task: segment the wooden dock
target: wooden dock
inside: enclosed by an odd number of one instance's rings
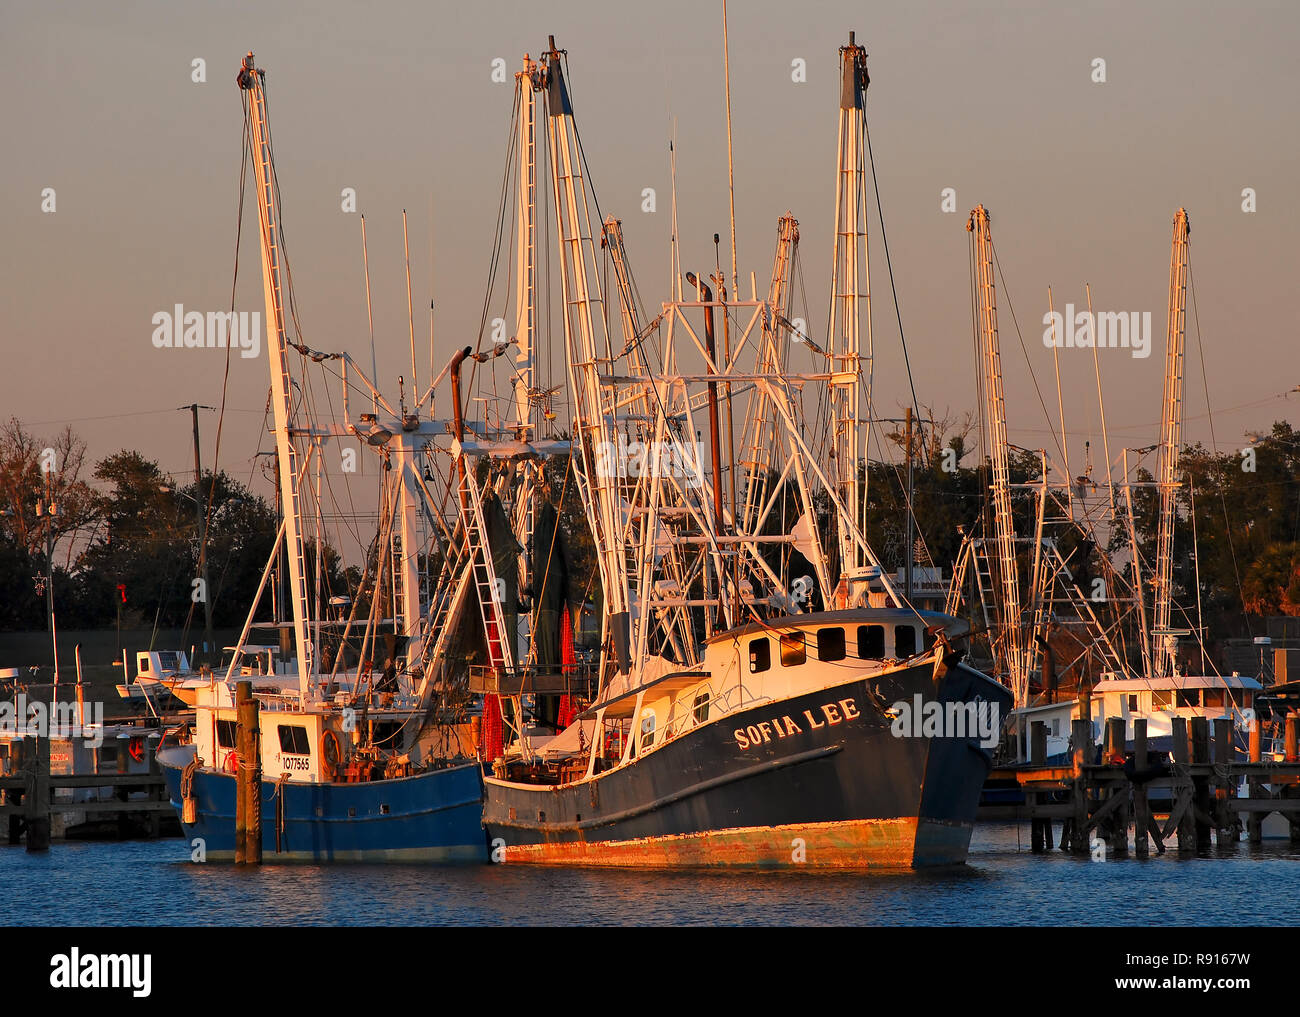
[[[125,759],[120,757],[120,772],[83,775],[51,774],[49,738],[30,737],[23,740],[21,758],[15,772],[0,777],[0,816],[7,818],[8,844],[15,845],[25,841],[28,851],[47,851],[54,833],[52,817],[61,814],[77,814],[87,821],[116,821],[121,837],[137,830],[150,839],[162,836],[164,821],[176,816],[151,745],[147,747],[148,771],[143,773],[124,773]],[[111,791],[111,798],[101,794],[91,801],[59,801],[56,792],[62,789],[99,789]]]
[[[1148,753],[1146,719],[1134,720],[1133,752],[1126,755],[1124,720],[1113,717],[1107,724],[1101,763],[1090,762],[1094,750],[1090,720],[1072,721],[1072,761],[1066,765],[1045,765],[1046,734],[1041,721],[1030,726],[1030,763],[993,771],[990,780],[1015,781],[1025,794],[1025,804],[1014,809],[1018,817],[1031,819],[1031,851],[1042,853],[1056,847],[1080,855],[1126,856],[1129,852],[1129,828],[1133,829],[1133,851],[1137,858],[1149,857],[1152,841],[1160,854],[1172,836],[1180,853],[1194,853],[1212,846],[1238,843],[1243,827],[1249,843],[1261,843],[1263,818],[1277,812],[1289,822],[1290,843],[1300,843],[1300,758],[1297,716],[1286,718],[1286,761],[1262,761],[1258,728],[1250,734],[1249,760],[1236,761],[1231,720],[1215,719],[1212,732],[1207,718],[1172,718],[1173,752],[1153,760]],[[1162,824],[1153,813],[1152,792],[1158,790],[1169,811]],[[1061,821],[1059,841],[1054,845],[1053,820]],[[1239,795],[1244,781],[1249,797]]]

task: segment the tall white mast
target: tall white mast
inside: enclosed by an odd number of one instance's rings
[[[1160,513],[1157,544],[1157,560],[1154,580],[1155,600],[1152,633],[1152,658],[1156,677],[1166,677],[1173,673],[1175,661],[1173,634],[1170,630],[1172,595],[1172,557],[1182,420],[1186,287],[1190,227],[1185,209],[1180,208],[1174,217],[1169,282],[1166,356],[1163,401],[1163,415],[1159,461],[1159,479]]]
[[[566,360],[574,399],[575,476],[593,534],[604,593],[606,623],[613,640],[619,671],[628,670],[631,639],[627,563],[623,552],[623,522],[617,478],[603,475],[595,460],[602,443],[615,443],[613,393],[601,380],[611,361],[608,335],[597,336],[596,328],[605,326],[590,211],[574,119],[560,57],[552,39],[546,58],[548,132],[551,150],[557,237],[565,312],[563,317]]]
[[[267,322],[267,344],[282,503],[285,522],[285,545],[288,559],[293,626],[298,669],[300,705],[309,699],[309,679],[313,671],[312,647],[306,635],[307,593],[300,519],[298,455],[290,435],[293,408],[283,301],[283,251],[280,232],[280,220],[264,84],[264,71],[256,69],[251,51],[245,58],[237,80],[240,88],[248,92],[248,117],[257,190],[260,230],[260,244]]]
[[[994,513],[997,573],[1002,614],[1001,634],[998,638],[1017,706],[1024,705],[1028,697],[1028,673],[1025,667],[1014,524],[1011,512],[1008,446],[997,321],[990,219],[987,210],[980,204],[970,215],[967,228],[973,235],[977,285],[977,307],[980,337],[980,354],[990,455],[992,463],[991,493]]]
[[[829,390],[834,461],[833,468],[842,500],[852,513],[852,524],[864,535],[866,531],[865,470],[860,477],[859,468],[868,443],[872,364],[864,147],[865,129],[866,53],[851,33],[848,45],[839,49],[842,81],[839,119],[830,352],[835,379]],[[865,570],[868,563],[860,542],[854,539],[847,520],[839,520],[840,574],[848,580],[848,606],[863,602],[867,589]]]
[[[525,54],[522,70],[516,74],[518,111],[518,190],[516,236],[516,322],[515,335],[517,343],[515,387],[516,421],[527,431],[519,437],[526,441],[539,437],[534,430],[536,410],[529,391],[535,387],[535,351],[537,328],[536,261],[537,257],[536,218],[537,205],[536,178],[535,92],[538,65]]]
[[[516,351],[514,384],[515,418],[521,441],[532,442],[541,437],[538,426],[538,407],[534,398],[538,385],[536,348],[538,339],[537,252],[536,220],[538,207],[537,192],[535,93],[540,87],[540,66],[525,54],[521,71],[517,73],[518,179],[516,238]],[[523,463],[523,478],[516,510],[516,529],[520,548],[518,581],[521,590],[531,585],[533,539],[536,522],[536,495],[543,467],[540,463]],[[521,611],[518,617],[517,658],[523,660],[532,655],[532,611]]]

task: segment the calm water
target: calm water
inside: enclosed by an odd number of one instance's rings
[[[47,925],[444,924],[906,925],[1109,924],[1160,925],[1229,924],[1300,925],[1300,851],[1282,841],[1253,848],[1243,843],[1206,857],[1094,862],[1054,853],[1046,858],[1030,856],[1028,824],[980,824],[966,869],[942,874],[826,875],[793,871],[760,873],[549,870],[489,865],[454,868],[404,866],[264,867],[259,871],[189,863],[185,842],[55,843],[47,855],[28,855],[22,847],[0,847],[0,925]]]

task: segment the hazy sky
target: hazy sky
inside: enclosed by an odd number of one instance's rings
[[[670,118],[677,119],[678,191],[684,267],[712,267],[712,233],[728,234],[719,2],[303,3],[3,2],[0,25],[4,137],[0,279],[0,412],[48,436],[68,421],[87,439],[92,457],[134,447],[176,473],[192,468],[187,403],[218,404],[225,359],[220,351],[156,350],[151,343],[155,311],[228,308],[234,252],[242,117],[234,73],[249,48],[267,73],[285,223],[306,342],[369,360],[358,216],[341,211],[340,190],[353,187],[367,219],[381,380],[390,391],[408,363],[400,209],[409,209],[418,339],[427,347],[431,220],[439,361],[478,334],[517,65],[523,52],[540,53],[550,32],[569,53],[575,110],[603,211],[621,215],[640,292],[651,306],[667,296]],[[1151,311],[1155,344],[1147,360],[1118,349],[1101,351],[1113,450],[1157,441],[1171,218],[1181,204],[1190,211],[1196,304],[1220,448],[1239,447],[1245,430],[1297,415],[1300,360],[1295,351],[1300,4],[1280,3],[876,3],[735,1],[729,6],[740,274],[767,283],[778,216],[789,208],[801,222],[804,275],[813,334],[824,330],[831,241],[837,108],[836,53],[852,28],[870,53],[869,119],[898,293],[921,403],[958,414],[975,407],[965,218],[977,202],[987,205],[1008,289],[999,291],[1011,441],[1033,448],[1049,440],[1009,307],[1054,415],[1053,359],[1041,340],[1049,284],[1058,305],[1083,304],[1086,281],[1098,310]],[[249,478],[268,385],[266,361],[234,358],[219,466]],[[878,413],[891,415],[908,401],[889,285],[873,210],[872,257]],[[1098,425],[1090,351],[1061,350],[1073,458]],[[1209,441],[1196,332],[1189,310],[1186,438]],[[262,308],[254,210],[249,205],[240,268],[238,307]],[[215,415],[203,417],[205,467],[212,464]],[[510,84],[492,82],[493,59],[505,59]],[[645,187],[657,189],[657,213],[640,211]],[[941,211],[943,188],[956,189],[956,213]],[[1257,212],[1242,212],[1243,188],[1255,189]],[[41,212],[43,189],[55,189],[56,212]],[[795,59],[807,61],[807,82],[791,80]],[[196,58],[206,61],[206,83],[191,81]],[[1095,58],[1105,60],[1105,83],[1093,82]]]

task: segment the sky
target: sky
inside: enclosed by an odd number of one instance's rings
[[[640,293],[652,307],[669,295],[669,135],[675,131],[682,265],[713,269],[712,234],[729,235],[720,1],[397,2],[2,2],[0,15],[5,151],[0,178],[0,413],[47,437],[71,423],[95,458],[134,448],[176,475],[193,469],[188,403],[220,405],[226,361],[223,351],[155,349],[153,315],[165,309],[227,310],[235,265],[242,115],[234,73],[250,48],[266,74],[284,218],[304,341],[370,362],[359,214],[366,214],[380,385],[391,392],[410,365],[401,212],[408,209],[417,347],[427,351],[429,297],[436,299],[435,361],[479,337],[513,97],[513,75],[525,51],[537,57],[551,33],[568,53],[574,109],[601,210],[621,217]],[[733,0],[729,8],[738,263],[766,286],[780,214],[798,217],[810,331],[824,330],[830,267],[838,90],[837,50],[852,29],[869,54],[868,122],[899,308],[919,403],[955,417],[976,409],[966,219],[975,204],[988,207],[1002,274],[998,294],[1010,441],[1033,450],[1052,441],[1040,399],[1057,415],[1052,353],[1042,342],[1050,285],[1057,309],[1085,306],[1087,284],[1096,310],[1151,313],[1151,356],[1099,350],[1112,452],[1158,441],[1171,221],[1184,205],[1192,224],[1185,439],[1210,442],[1207,390],[1219,449],[1244,446],[1246,432],[1299,416],[1300,360],[1295,351],[1300,5],[1283,3],[802,3]],[[269,380],[265,356],[231,361],[218,466],[269,495],[253,455],[274,445],[261,430]],[[897,416],[910,400],[879,224],[873,208],[870,229],[877,413]],[[1059,351],[1071,458],[1101,444],[1091,350]],[[237,308],[263,308],[251,188],[238,264]],[[213,466],[216,414],[203,413],[203,466]],[[357,213],[344,210],[343,189],[355,188]]]

